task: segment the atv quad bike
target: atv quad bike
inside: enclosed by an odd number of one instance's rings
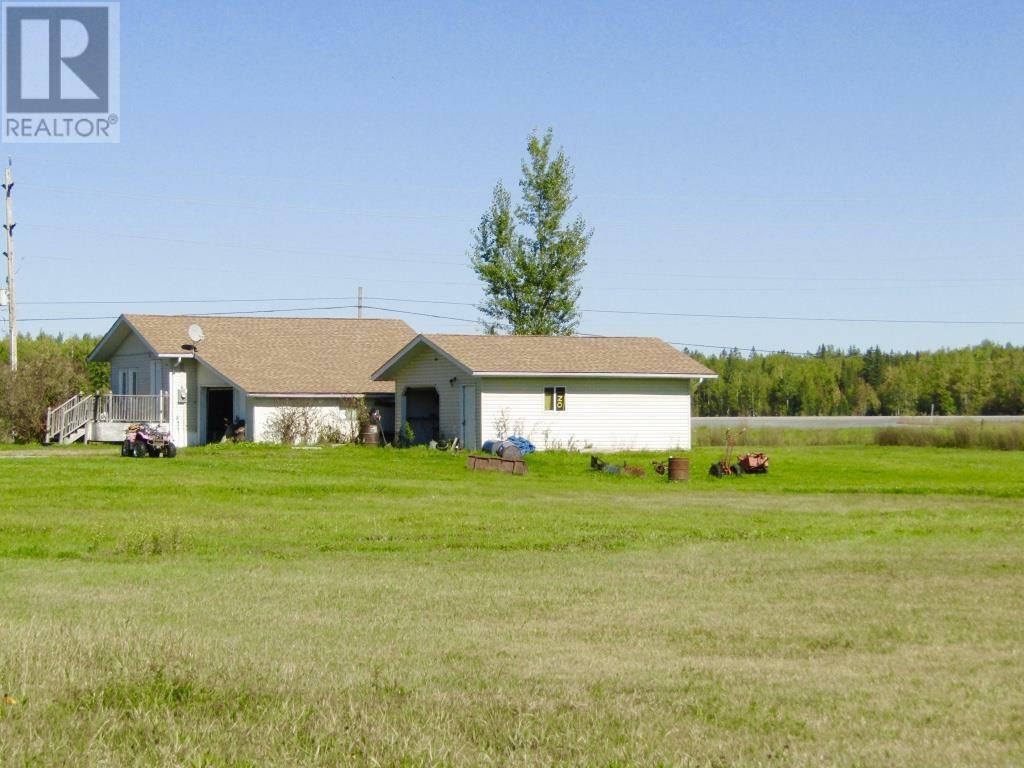
[[[175,458],[177,452],[176,447],[171,438],[170,432],[150,423],[145,422],[132,424],[127,428],[121,450],[121,456],[134,458],[153,457]]]

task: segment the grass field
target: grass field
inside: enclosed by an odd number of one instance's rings
[[[693,451],[694,480],[685,485],[591,473],[586,455],[531,456],[528,478],[467,472],[461,458],[439,453],[342,448],[298,450],[241,446],[186,450],[175,460],[121,460],[110,447],[31,457],[15,451],[0,452],[0,688],[19,702],[0,705],[0,765],[371,765],[1014,766],[1024,764],[1024,453],[880,446],[777,446],[769,476],[714,480],[703,475],[718,449]]]

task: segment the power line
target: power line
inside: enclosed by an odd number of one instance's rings
[[[428,258],[432,256],[443,255],[445,251],[427,251],[400,256],[387,252],[353,254],[319,249],[286,248],[246,243],[201,240],[135,233],[120,233],[49,224],[26,222],[20,226],[46,230],[104,237],[216,248],[223,248],[281,254],[306,255],[377,263],[388,261],[397,263],[434,264],[449,266],[465,266],[466,261]],[[965,284],[1001,284],[1024,281],[1022,276],[929,278],[890,276],[877,278],[852,276],[835,277],[795,275],[753,275],[732,277],[731,281],[791,283],[859,283],[865,287],[846,288],[842,290],[866,291],[904,288],[908,285],[944,287],[953,287]],[[593,288],[600,291],[607,290],[637,292],[683,293],[694,289],[638,286],[634,287],[613,286]],[[721,281],[721,274],[687,273],[669,273],[657,272],[659,279],[709,280]],[[791,292],[798,289],[787,288],[771,289],[760,287],[737,287],[732,285],[724,288],[700,288],[701,291],[713,290],[728,293],[758,291],[780,291]],[[589,274],[649,278],[653,272],[630,272],[594,269]],[[67,257],[40,256],[41,259],[71,261]],[[806,293],[817,289],[801,289]]]
[[[224,312],[203,312],[204,316],[223,316],[254,315],[286,312],[333,311],[357,308],[356,303],[324,306],[278,308]],[[365,309],[458,322],[473,325],[479,325],[481,321],[467,318],[373,305],[363,305]],[[688,348],[698,348],[722,351],[747,349],[744,345],[730,344],[712,344],[676,341],[666,341],[671,345]],[[105,315],[95,316],[36,318],[23,318],[28,322],[63,321],[68,320],[114,320],[118,316]],[[757,349],[751,346],[751,351],[760,354],[780,354],[798,357],[815,357],[815,352],[795,352],[783,349]],[[596,338],[607,337],[607,334],[580,333],[576,335]],[[450,302],[430,301],[429,303],[466,305],[461,302]]]
[[[252,202],[180,197],[93,189],[34,184],[31,188],[73,194],[99,195],[130,200],[151,200],[168,204],[178,204],[205,207],[223,207],[249,210],[274,211],[285,209],[300,212],[341,216],[356,216],[421,220],[443,220],[464,222],[466,217],[437,214],[409,213],[396,213],[384,211],[335,209],[273,202]]]
[[[388,308],[376,306],[363,305],[367,309],[373,309],[381,311],[398,313],[417,316],[456,321],[476,325],[480,325],[482,321],[435,314],[418,312],[407,310]]]
[[[267,308],[255,310],[238,310],[227,312],[204,312],[203,316],[219,316],[252,315],[286,312],[338,310],[356,308],[354,304],[340,305],[317,307],[277,308]],[[119,315],[110,316],[101,316],[61,317],[37,318],[26,318],[25,321],[44,322],[66,320],[115,320]]]
[[[671,189],[657,192],[634,192],[610,191],[580,193],[579,199],[652,200],[663,202],[668,198],[682,203],[695,204],[707,202],[739,204],[753,201],[804,205],[824,203],[837,203],[876,202],[876,197],[870,194],[858,195],[801,195],[781,196],[776,192],[718,195]],[[363,193],[373,191],[394,194],[396,185],[378,186],[305,176],[284,176],[267,174],[239,173],[205,167],[191,167],[183,171],[175,169],[176,174],[199,178],[216,178],[235,181],[298,185],[304,187],[314,186],[353,190]],[[483,187],[474,186],[405,185],[397,189],[400,193],[467,193],[477,195],[482,191],[489,194],[494,182],[484,180]],[[915,200],[948,201],[950,196],[941,194],[924,195],[917,193]],[[136,169],[129,165],[122,165],[113,169],[136,179]],[[78,170],[93,173],[92,164],[79,164]],[[56,171],[64,175],[67,170],[67,162],[63,159]],[[105,170],[113,167],[108,163],[104,163]]]
[[[106,232],[58,225],[33,223],[22,224],[32,228],[125,239],[160,242],[218,248],[225,248],[297,255],[308,255],[378,262],[384,257],[391,261],[421,264],[426,263],[449,265],[463,265],[465,261],[432,260],[420,257],[426,255],[437,255],[438,252],[424,253],[414,258],[405,258],[379,252],[375,255],[356,255],[317,249],[284,248],[245,243],[209,241],[142,234]]]
[[[579,311],[601,314],[717,319],[733,319],[779,321],[890,324],[926,324],[949,325],[1024,325],[1024,321],[1010,320],[961,320],[939,319],[893,319],[871,318],[827,317],[756,315],[668,312],[633,310],[616,310],[587,308]]]
[[[276,210],[285,209],[310,213],[343,216],[355,216],[423,220],[467,221],[467,217],[441,214],[427,214],[420,212],[397,212],[374,210],[351,210],[284,204],[167,196],[149,193],[128,192],[41,184],[35,184],[33,188],[71,194],[99,195],[132,200],[154,200],[162,203],[217,207],[228,207],[253,210]],[[650,226],[650,221],[603,219],[600,225],[613,228],[620,227],[644,228]],[[688,226],[675,224],[662,227],[670,231],[685,231]],[[1012,219],[966,219],[971,222],[986,221],[1016,221]],[[923,223],[938,221],[962,221],[957,219],[924,219]],[[878,227],[880,222],[874,220],[861,226]],[[608,196],[596,193],[590,197],[599,198]],[[266,181],[267,177],[253,177]],[[819,226],[816,220],[813,226]]]
[[[735,319],[792,322],[812,322],[898,324],[975,325],[1024,325],[1024,321],[1012,320],[968,320],[901,318],[871,318],[794,316],[672,312],[645,310],[598,309],[584,307],[580,311],[584,313],[639,316],[714,319]],[[367,296],[368,300],[402,303],[416,303],[476,307],[476,303],[466,302],[375,296]],[[286,309],[253,310],[247,313],[294,311],[329,310],[341,308],[337,306],[305,307]],[[333,297],[308,299],[266,298],[260,301],[288,301],[339,300]],[[198,300],[184,300],[180,302],[168,300],[161,302],[121,302],[126,303],[215,303]],[[247,299],[218,299],[214,301],[230,301],[234,302],[255,301]],[[118,303],[109,301],[97,302],[82,301],[83,305],[89,303]],[[477,323],[464,318],[444,318]],[[380,307],[381,311],[400,311]],[[236,314],[231,312],[206,314]],[[433,316],[426,313],[407,313]],[[50,321],[63,318],[45,318]],[[74,320],[79,318],[69,317],[64,319]],[[351,300],[351,296],[341,300]]]
[[[265,308],[254,310],[238,310],[227,312],[202,312],[206,316],[219,316],[252,315],[291,312],[326,311],[333,311],[358,308],[358,304],[345,304],[341,305],[303,307],[275,308]],[[479,325],[479,321],[469,319],[408,310],[368,305],[364,304],[363,308],[395,313],[449,320]],[[69,320],[115,320],[118,316],[103,315],[105,316],[51,317],[23,318],[24,322],[47,322]]]
[[[367,299],[371,300],[402,303],[414,303],[433,304],[459,306],[463,306],[476,308],[478,304],[474,302],[464,302],[437,300],[398,298],[394,297],[368,296]]]
[[[688,348],[701,348],[712,349],[721,351],[736,350],[744,351],[744,348],[736,345],[722,345],[698,344],[689,342],[667,341],[666,343],[676,346],[680,346]],[[779,354],[802,357],[810,357],[815,356],[814,353],[806,352],[794,352],[786,350],[757,350],[752,347],[751,351],[761,354]]]
[[[282,301],[296,302],[301,301],[338,301],[355,300],[357,296],[345,296],[343,297],[311,297],[281,298],[233,298],[162,300],[150,300],[144,299],[135,301],[115,300],[49,301],[20,302],[23,304],[42,305],[120,305],[143,304],[195,304],[273,302]]]
[[[248,311],[222,312],[204,312],[204,316],[228,316],[256,314],[263,314],[273,312],[291,312],[335,310],[357,308],[359,305],[336,305],[316,307],[299,307],[283,309],[268,309]],[[478,326],[481,321],[458,317],[376,306],[363,305],[365,309],[460,322]],[[73,320],[83,321],[92,320],[114,320],[118,316],[104,316],[57,317],[53,318],[25,318],[25,321],[34,322]],[[721,345],[699,344],[688,342],[667,341],[669,344],[691,348],[695,347],[719,350],[738,349],[736,345]],[[812,353],[799,353],[782,350],[762,350],[763,353],[802,356],[810,355]],[[603,334],[595,334],[581,333],[576,335],[598,338],[607,336]]]
[[[718,319],[744,319],[790,321],[873,323],[895,323],[971,325],[1024,325],[1024,321],[1002,320],[896,319],[786,316],[752,315],[664,312],[656,311],[634,310],[597,309],[584,307],[579,310],[583,313],[612,314],[625,314],[629,315],[679,317]],[[409,299],[389,297],[372,296],[368,299],[380,301],[440,304],[477,307],[476,303],[432,300]]]
[[[987,278],[959,277],[932,279],[916,277],[869,277],[841,276],[831,277],[764,275],[757,274],[750,276],[730,276],[730,280],[789,282],[820,282],[825,283],[834,282],[845,283],[852,282],[865,283],[872,287],[887,281],[901,286],[977,284],[1016,282],[1024,281],[1024,277],[1012,276]],[[656,272],[658,279],[691,279],[722,280],[722,274],[682,273],[668,273]],[[615,272],[619,276],[652,277],[653,272]]]

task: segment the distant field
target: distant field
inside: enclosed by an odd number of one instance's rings
[[[176,460],[121,460],[113,448],[85,448],[53,455],[0,451],[0,689],[19,701],[0,705],[0,765],[540,765],[1017,766],[1024,755],[1024,452],[846,445],[771,447],[772,471],[765,476],[715,480],[705,474],[718,448],[695,449],[691,483],[671,486],[652,474],[640,479],[592,474],[587,454],[531,456],[528,478],[465,471],[462,457],[430,452],[337,448],[298,450],[245,446],[184,450]],[[608,457],[647,466],[653,456]]]
[[[1024,417],[992,417],[968,419],[945,417],[932,420],[922,417],[900,420],[881,417],[781,417],[742,419],[710,418],[696,419],[692,442],[699,446],[725,446],[727,433],[736,438],[736,445],[760,448],[775,446],[877,445],[946,448],[980,448],[1008,451],[1024,451]],[[793,426],[802,421],[811,421],[812,425]]]

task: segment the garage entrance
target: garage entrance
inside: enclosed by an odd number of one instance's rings
[[[405,418],[414,432],[416,444],[421,444],[440,439],[439,396],[436,388],[406,388],[404,395],[404,408]]]
[[[227,430],[229,430],[234,417],[233,402],[233,388],[206,388],[205,417],[205,443],[212,443],[220,442]]]

